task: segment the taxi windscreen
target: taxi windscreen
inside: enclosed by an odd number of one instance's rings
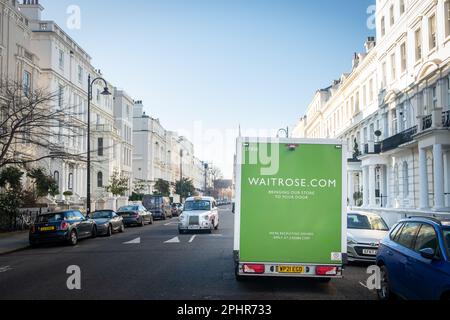
[[[211,209],[211,202],[207,200],[199,200],[195,201],[188,201],[185,203],[185,207],[184,210],[187,211],[207,211]]]

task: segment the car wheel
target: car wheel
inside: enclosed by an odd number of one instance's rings
[[[112,235],[112,226],[110,225],[109,224],[106,236],[109,237],[113,236]]]
[[[145,226],[145,222],[144,218],[142,218],[141,223],[141,225],[139,226],[144,227]]]
[[[166,215],[164,215],[166,214],[162,215],[162,220],[166,220]]]
[[[121,233],[124,233],[125,229],[125,227],[123,223],[122,223],[119,229],[120,234]]]
[[[150,224],[153,225],[154,224],[154,220],[152,216],[150,219]]]
[[[220,229],[219,228],[219,223],[213,228],[216,230]]]
[[[390,287],[388,271],[386,267],[385,266],[381,266],[380,271],[381,281],[379,290],[377,290],[377,293],[379,300],[384,301],[392,300],[394,297],[391,291]]]
[[[74,246],[78,243],[78,239],[77,234],[75,230],[72,230],[70,234],[70,238],[69,241],[70,245]]]
[[[91,238],[93,239],[97,237],[97,230],[96,226],[93,226],[91,233]]]

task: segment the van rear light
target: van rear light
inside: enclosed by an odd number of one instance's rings
[[[257,264],[244,264],[243,267],[243,271],[244,273],[253,274],[261,274],[265,273],[265,265]]]
[[[323,276],[334,276],[338,275],[339,268],[335,266],[320,266],[316,267],[316,275]]]

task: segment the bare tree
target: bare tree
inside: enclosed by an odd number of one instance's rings
[[[64,159],[70,159],[85,161],[86,155],[82,153],[71,151],[65,144],[72,139],[83,135],[86,125],[82,118],[82,114],[77,112],[78,107],[68,105],[64,103],[59,93],[54,93],[41,89],[32,90],[18,82],[7,80],[2,80],[0,90],[0,168],[10,165],[25,165],[49,158]]]

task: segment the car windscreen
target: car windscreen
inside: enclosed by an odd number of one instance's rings
[[[65,214],[63,213],[57,213],[53,214],[50,214],[38,216],[36,220],[37,223],[50,223],[59,222],[65,220]]]
[[[108,211],[99,211],[94,213],[92,217],[94,218],[92,219],[108,219],[112,217],[112,212]]]
[[[188,201],[186,202],[184,207],[184,211],[206,211],[211,210],[211,202],[207,200],[197,200],[195,201]]]
[[[123,207],[118,210],[120,212],[126,212],[139,211],[139,207],[137,206],[126,206],[128,207]]]
[[[369,216],[358,214],[349,214],[347,220],[349,229],[370,230],[385,231],[389,231],[389,228],[381,217],[373,215]]]
[[[450,257],[450,228],[447,228],[443,230],[444,237],[445,241],[445,244],[447,248],[448,254]]]

